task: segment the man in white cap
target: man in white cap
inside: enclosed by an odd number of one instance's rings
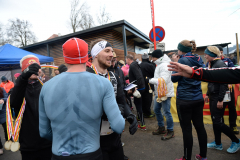
[[[124,115],[130,124],[129,131],[132,136],[137,130],[137,121],[136,117],[132,113],[129,106],[126,104],[125,95],[118,76],[112,72],[107,70],[111,65],[111,63],[113,56],[113,50],[111,44],[106,41],[107,40],[101,39],[97,39],[94,41],[92,41],[90,45],[91,53],[93,60],[92,65],[91,67],[87,69],[87,71],[101,76],[106,78],[107,79],[111,82],[113,87],[112,90],[114,90],[117,103],[118,103],[120,110],[122,110]],[[102,117],[101,134],[100,141],[101,149],[103,153],[103,160],[118,160],[129,159],[126,157],[124,157],[121,139],[120,135],[109,128],[108,118],[104,115]]]
[[[52,160],[102,160],[102,153],[100,147],[100,131],[101,117],[104,111],[110,123],[110,126],[116,133],[121,134],[124,128],[125,121],[120,112],[114,96],[114,92],[111,83],[105,78],[86,72],[86,63],[88,60],[88,44],[80,38],[71,38],[63,44],[63,56],[68,69],[67,71],[62,73],[45,83],[40,94],[39,103],[39,124],[40,136],[47,139],[52,140],[53,145],[52,150]]]

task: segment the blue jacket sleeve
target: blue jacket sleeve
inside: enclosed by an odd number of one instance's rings
[[[43,87],[40,94],[39,101],[39,129],[40,137],[47,139],[51,141],[52,141],[52,131],[50,122],[49,118],[48,118],[46,113],[43,98],[44,100],[44,87]]]
[[[231,60],[229,58],[228,60],[228,67],[235,67],[235,66]]]
[[[105,93],[103,99],[103,107],[104,111],[106,114],[112,130],[117,133],[120,134],[121,134],[124,129],[125,125],[125,121],[123,117],[122,116],[116,101],[114,90],[111,83],[107,80],[107,83],[104,85],[105,89]]]
[[[184,77],[180,76],[171,76],[172,83],[173,81],[174,83],[179,81]],[[178,61],[178,63],[185,64],[183,60],[182,59],[181,57]],[[172,74],[176,73],[178,72],[174,72]]]

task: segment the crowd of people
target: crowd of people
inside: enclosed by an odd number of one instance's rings
[[[20,59],[21,72],[14,75],[16,80],[15,84],[9,80],[5,76],[1,77],[2,82],[0,86],[0,123],[3,127],[6,141],[5,149],[9,150],[14,144],[21,152],[22,160],[122,160],[130,159],[124,153],[123,148],[124,144],[121,140],[121,134],[125,127],[125,119],[129,124],[129,134],[134,135],[138,129],[144,131],[148,129],[144,119],[156,117],[158,126],[151,135],[160,135],[163,141],[168,140],[174,137],[174,125],[171,110],[171,99],[174,95],[173,83],[178,82],[177,90],[176,105],[183,136],[183,157],[176,160],[191,160],[193,143],[192,122],[198,135],[200,153],[195,156],[195,160],[207,160],[207,148],[222,150],[221,132],[232,140],[231,146],[227,149],[227,153],[236,153],[240,148],[240,141],[234,134],[239,134],[236,123],[237,116],[235,107],[234,90],[232,84],[240,82],[238,70],[233,70],[226,68],[224,74],[232,75],[232,79],[226,78],[221,78],[222,82],[218,81],[224,70],[207,70],[214,68],[230,67],[234,66],[231,60],[223,56],[221,46],[208,46],[204,53],[207,61],[206,65],[198,54],[194,54],[197,48],[194,41],[183,40],[178,45],[178,51],[165,54],[159,49],[153,51],[150,59],[147,53],[143,54],[141,62],[135,60],[133,55],[128,54],[125,60],[119,60],[110,43],[103,39],[97,39],[91,42],[90,47],[84,40],[77,38],[71,38],[64,43],[62,47],[64,60],[67,65],[61,64],[52,74],[52,78],[45,83],[45,75],[41,70],[39,59],[31,54]],[[215,139],[211,143],[207,143],[207,135],[203,121],[203,111],[204,103],[209,103]],[[206,97],[202,97],[201,80],[208,81],[208,89]],[[20,120],[20,126],[16,131],[11,118],[14,112]],[[226,106],[228,106],[230,127],[225,124],[223,117]],[[0,137],[0,154],[3,154],[3,145]],[[137,116],[132,113],[133,107],[132,100],[135,105]],[[166,127],[164,121],[164,115],[166,119]]]

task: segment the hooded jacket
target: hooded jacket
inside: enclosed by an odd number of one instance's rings
[[[7,79],[7,83],[3,83],[3,81],[0,85],[0,87],[4,88],[7,93],[11,90],[9,89],[12,89],[14,87],[14,83],[12,81],[8,80]]]
[[[179,76],[172,76],[172,82],[178,82],[177,93],[177,98],[183,100],[199,100],[203,99],[202,91],[201,86],[201,81],[196,80]],[[203,67],[203,63],[204,64],[200,56],[193,54],[190,52],[185,55],[180,57],[179,61],[178,59],[178,63],[179,63],[190,66],[191,67],[195,66],[199,67]]]
[[[151,78],[149,81],[149,83],[154,84],[155,90],[155,92],[154,90],[156,96],[158,95],[157,90],[158,80],[159,78],[163,78],[167,86],[167,92],[168,90],[167,97],[174,97],[174,89],[173,84],[171,80],[171,76],[172,72],[170,71],[168,71],[168,69],[167,65],[169,65],[170,61],[171,61],[169,57],[165,54],[164,55],[155,61],[155,63],[157,66],[154,73],[154,78]]]
[[[106,70],[111,71],[116,74],[119,78],[120,82],[122,86],[122,88],[124,88],[126,83],[125,82],[125,78],[123,72],[117,65],[116,63],[115,66],[111,66]]]

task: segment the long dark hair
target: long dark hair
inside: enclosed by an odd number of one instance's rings
[[[4,98],[3,94],[3,90],[0,86],[0,98]]]

